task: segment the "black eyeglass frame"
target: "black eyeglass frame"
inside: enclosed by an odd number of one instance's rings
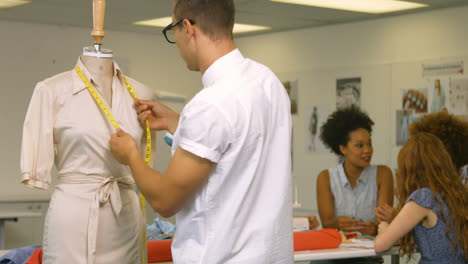
[[[177,43],[175,41],[171,41],[168,37],[166,33],[167,31],[171,30],[175,27],[177,26],[185,20],[185,18],[184,18],[171,23],[165,27],[163,28],[162,32],[164,36],[169,43],[173,44]],[[187,19],[192,25],[196,22],[190,19]]]

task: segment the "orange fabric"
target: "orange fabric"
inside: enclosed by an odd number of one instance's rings
[[[148,250],[148,262],[151,263],[157,262],[170,261],[172,260],[172,256],[171,251],[172,240],[162,240],[158,241],[149,241],[147,242]]]
[[[337,248],[341,244],[342,240],[341,236],[338,230],[332,229],[323,229],[319,230],[313,230],[305,232],[294,232],[294,251],[311,250],[316,249],[320,249]]]
[[[41,264],[42,262],[42,247],[38,248],[37,248],[25,263],[26,264]]]

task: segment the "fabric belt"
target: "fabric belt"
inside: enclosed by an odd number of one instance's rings
[[[67,175],[65,176],[61,175],[58,180],[58,184],[99,184],[92,202],[90,209],[87,231],[87,264],[94,264],[96,252],[97,234],[99,215],[99,208],[101,204],[104,204],[110,201],[112,209],[115,215],[118,216],[122,208],[122,204],[119,185],[123,187],[124,186],[130,187],[136,185],[133,177],[129,176],[117,177],[109,176],[87,175],[84,177],[79,177]]]

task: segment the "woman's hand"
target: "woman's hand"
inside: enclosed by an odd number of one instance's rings
[[[308,215],[307,217],[309,224],[309,230],[311,230],[315,229],[320,226],[320,224],[316,216],[314,215]]]
[[[373,222],[359,222],[358,226],[359,225],[361,229],[358,231],[360,231],[362,235],[371,236],[375,236],[377,233],[377,225]]]
[[[390,223],[395,217],[397,214],[397,210],[387,204],[382,205],[384,206],[380,206],[376,208],[375,209],[375,214],[377,222],[377,223],[386,222]]]
[[[339,230],[346,232],[360,231],[361,227],[359,226],[358,225],[360,221],[359,220],[344,216],[341,216],[337,217],[337,225]]]

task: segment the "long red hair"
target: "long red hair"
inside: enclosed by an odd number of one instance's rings
[[[468,193],[462,183],[461,177],[458,174],[452,161],[442,142],[434,135],[422,132],[411,136],[401,150],[398,156],[397,189],[397,195],[399,202],[398,208],[401,210],[406,200],[410,195],[414,191],[421,188],[429,188],[433,194],[439,194],[448,207],[450,219],[440,218],[448,227],[446,235],[457,251],[461,246],[465,258],[468,258]],[[410,255],[414,252],[415,246],[413,232],[410,232],[400,240],[400,253]],[[449,234],[452,230],[455,234],[455,239],[451,238]],[[441,201],[434,195],[437,203],[441,206]]]

